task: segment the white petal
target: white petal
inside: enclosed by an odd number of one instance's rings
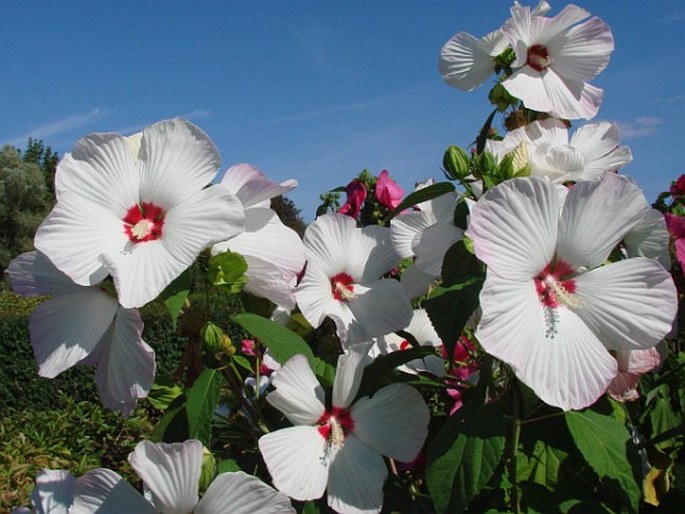
[[[442,47],[438,65],[440,72],[444,81],[453,86],[466,91],[471,91],[486,81],[494,72],[494,60],[491,54],[492,48],[484,41],[464,32],[458,32]]]
[[[323,269],[319,268],[317,261],[308,261],[306,269],[301,281],[297,286],[295,292],[297,303],[302,313],[310,324],[315,328],[319,327],[326,317],[332,313],[338,313],[343,310],[339,301],[335,300],[333,296],[332,287],[330,278]],[[352,316],[348,309],[343,309],[348,312],[347,317]]]
[[[649,209],[644,214],[640,222],[628,233],[624,239],[624,243],[629,256],[634,257],[639,256],[653,258],[662,265],[665,269],[670,270],[671,264],[669,249],[669,236],[668,231],[663,213],[656,209]]]
[[[362,398],[352,406],[351,413],[354,423],[353,433],[370,447],[384,455],[402,462],[411,462],[418,454],[426,438],[430,416],[427,405],[420,394],[413,388],[403,383],[394,383],[379,390],[370,398]]]
[[[328,505],[337,512],[344,514],[352,514],[375,513],[380,512],[383,504],[383,487],[387,474],[387,468],[380,454],[366,445],[352,434],[348,434],[345,439],[344,447],[340,450],[331,466],[328,491]]]
[[[49,258],[54,265],[78,284],[84,286],[97,284],[107,276],[107,271],[98,257],[103,253],[116,253],[124,251],[128,242],[124,229],[123,217],[71,191],[65,191],[61,196],[59,201],[37,230],[34,242],[35,247]]]
[[[220,184],[238,197],[246,209],[258,205],[264,201],[286,193],[296,187],[298,182],[292,178],[279,184],[269,181],[264,173],[253,165],[243,163],[232,166],[226,171]]]
[[[376,225],[371,225],[363,228],[355,234],[352,247],[347,249],[350,269],[355,270],[359,267],[363,270],[360,279],[363,283],[376,280],[382,275],[389,272],[399,263],[400,259],[391,242],[390,232],[389,228]]]
[[[417,258],[415,264],[424,271],[436,278],[442,276],[442,267],[445,254],[453,244],[462,239],[463,231],[457,227],[450,221],[446,222],[440,222],[435,224],[423,231],[414,249]]]
[[[503,81],[502,84],[510,95],[522,100],[527,108],[542,112],[551,112],[555,106],[546,90],[542,78],[541,73],[533,69],[529,66],[525,66],[516,71],[513,75]]]
[[[476,255],[494,272],[503,277],[518,280],[524,280],[534,277],[549,263],[554,253],[559,213],[559,197],[554,186],[541,179],[533,178],[508,180],[487,192],[472,209],[467,233],[474,243]]]
[[[249,255],[243,255],[246,261],[248,268],[245,274],[247,281],[244,287],[245,291],[259,297],[266,298],[278,306],[288,310],[294,309],[296,302],[294,292],[297,275],[274,264]]]
[[[212,482],[202,498],[193,511],[194,514],[217,514],[221,513],[242,514],[266,514],[295,513],[289,498],[284,494],[276,491],[257,478],[240,471],[229,473],[221,473]]]
[[[78,286],[66,275],[57,269],[47,257],[38,251],[32,251],[21,254],[11,261],[6,271],[9,277],[13,291],[23,296],[54,295],[73,293],[83,290],[83,286]]]
[[[624,177],[610,173],[604,175],[601,181],[581,182],[575,185],[567,195],[559,225],[559,233],[557,245],[557,257],[563,259],[575,269],[583,267],[591,269],[601,264],[608,256],[611,251],[642,218],[648,207],[645,197],[638,187]]]
[[[429,274],[414,264],[412,264],[403,271],[400,280],[405,292],[406,296],[411,299],[426,295],[436,282],[436,278]]]
[[[614,49],[614,40],[610,29],[601,19],[594,17],[585,22],[570,29],[567,33],[553,41],[549,42],[547,47],[553,58],[552,66],[560,75],[584,81],[590,81],[608,65],[610,55]]]
[[[617,370],[616,361],[591,331],[575,313],[564,307],[553,309],[546,308],[539,302],[533,281],[522,283],[501,279],[489,273],[480,297],[483,315],[475,334],[485,350],[510,365],[518,378],[528,385],[546,403],[566,410],[583,408],[592,404],[606,389]]]
[[[436,348],[440,347],[442,345],[442,341],[436,331],[425,309],[414,309],[411,321],[406,330],[415,337],[418,343],[422,346],[432,346]]]
[[[414,256],[414,251],[413,249],[421,234],[424,230],[437,222],[436,218],[431,211],[419,211],[401,215],[391,220],[391,241],[395,250],[402,259]]]
[[[108,469],[102,468],[97,468],[86,473],[77,480],[74,493],[74,503],[68,513],[73,514],[117,514],[128,513],[153,514],[157,511],[146,499],[118,474]]]
[[[618,127],[614,124],[606,122],[592,124],[587,124],[575,131],[570,143],[579,149],[585,157],[585,167],[582,175],[575,180],[599,180],[604,173],[614,171],[628,164],[632,159],[632,155],[628,147],[619,145],[620,137]]]
[[[29,318],[31,342],[41,376],[52,378],[82,360],[94,350],[111,324],[117,311],[118,304],[112,297],[96,288],[85,288],[81,293],[58,296],[41,304],[34,309]]]
[[[655,345],[670,331],[677,309],[677,293],[670,273],[652,259],[636,257],[598,268],[576,277],[576,293],[582,301],[582,308],[576,312],[592,330],[603,344],[610,349],[645,349]]]
[[[325,398],[324,390],[317,380],[305,356],[299,354],[290,358],[276,375],[273,380],[273,386],[277,389],[267,395],[267,401],[274,407],[281,411],[294,425],[314,425],[325,412],[324,402]]]
[[[356,226],[355,220],[348,216],[336,214],[321,215],[307,227],[304,237],[304,241],[308,263],[308,267],[316,264],[329,278],[341,272],[348,272],[356,281],[360,279],[364,263],[372,247],[366,248],[357,248],[353,243],[360,239],[356,232],[361,232]],[[364,254],[356,260],[357,268],[352,269],[349,257],[359,253]]]
[[[356,296],[346,304],[355,317],[356,322],[349,327],[344,343],[353,344],[363,341],[369,341],[371,337],[379,336],[405,328],[409,323],[413,311],[409,299],[405,296],[403,287],[399,281],[392,279],[383,279],[373,283],[367,291]]]
[[[141,202],[152,202],[166,210],[184,201],[188,196],[198,192],[213,180],[220,164],[220,156],[212,141],[201,129],[189,122],[179,119],[160,121],[145,128],[143,132],[138,159],[141,180],[139,197]]]
[[[603,90],[573,77],[563,76],[551,66],[541,78],[550,103],[554,106],[548,112],[558,117],[570,119],[591,119],[597,114],[603,98]],[[530,107],[525,99],[526,106]],[[536,100],[530,99],[533,103]]]
[[[154,380],[155,370],[155,352],[142,340],[143,322],[137,310],[119,308],[114,322],[103,338],[96,376],[99,394],[103,405],[109,409],[122,411],[122,416],[128,416],[134,409],[138,399],[146,397],[149,390]]]
[[[296,426],[272,432],[261,437],[258,442],[259,447],[275,487],[294,499],[302,501],[320,498],[326,489],[331,461],[335,459],[335,453],[326,456],[327,443],[316,427],[308,426]]]
[[[31,494],[31,499],[37,514],[67,514],[74,498],[74,490],[76,483],[76,478],[65,470],[53,470],[45,469],[38,472],[36,476],[34,491]]]
[[[166,514],[187,514],[192,511],[198,500],[199,481],[202,463],[202,444],[196,440],[189,440],[182,443],[153,443],[149,441],[141,441],[129,456],[129,462],[151,491],[156,508]]]
[[[138,203],[139,184],[140,180],[133,153],[127,140],[119,134],[107,133],[90,135],[78,141],[72,152],[65,155],[58,165],[55,180],[55,190],[58,201],[63,201],[63,194],[67,191],[104,207],[122,220],[130,208]]]
[[[354,399],[360,386],[364,368],[369,362],[368,353],[373,343],[367,342],[368,343],[357,344],[351,347],[348,352],[338,357],[336,372],[333,388],[332,397],[332,407],[347,408]]]

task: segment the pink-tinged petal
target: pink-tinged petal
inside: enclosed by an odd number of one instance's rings
[[[677,292],[670,274],[654,260],[640,257],[619,261],[590,271],[575,278],[576,294],[582,302],[582,308],[577,310],[577,314],[590,328],[601,342],[609,349],[645,349],[655,345],[670,331],[677,311]]]
[[[502,43],[507,44],[500,30],[496,31],[481,40],[465,32],[459,32],[446,42],[441,51],[438,66],[443,79],[447,83],[462,90],[471,91],[485,82],[494,72],[494,56],[504,50]]]
[[[329,475],[329,468],[336,455],[336,449],[330,449],[331,454],[327,454],[326,442],[315,426],[295,426],[272,432],[261,437],[258,442],[259,448],[271,476],[274,486],[280,491],[296,500],[303,501],[316,499],[321,497],[325,491]]]
[[[336,512],[343,514],[368,514],[380,512],[383,505],[383,485],[387,476],[387,467],[380,454],[366,445],[352,434],[348,434],[345,439],[344,447],[339,451],[331,466],[328,488],[328,505]]]
[[[402,259],[408,258],[414,256],[414,248],[418,241],[422,232],[429,227],[437,222],[437,220],[431,211],[418,211],[400,215],[391,220],[391,241],[395,250]]]
[[[84,292],[58,296],[37,306],[31,314],[29,320],[31,342],[36,360],[39,366],[39,375],[49,378],[53,378],[63,371],[74,365],[86,357],[95,349],[115,317],[118,307],[116,300],[97,288],[84,288]]]
[[[574,78],[563,76],[550,67],[541,77],[546,93],[553,108],[546,112],[562,118],[573,119],[591,119],[597,114],[603,98],[603,90],[592,85]],[[535,103],[537,99],[528,98],[522,99],[527,107],[535,109],[531,104]]]
[[[664,215],[667,227],[672,237],[676,239],[685,238],[685,217],[675,215],[667,211]]]
[[[645,212],[643,217],[639,223],[625,236],[624,243],[629,256],[634,257],[640,256],[654,259],[662,265],[665,269],[670,270],[671,264],[671,260],[669,250],[669,236],[664,216],[661,212],[656,209],[650,209]]]
[[[213,186],[196,193],[181,203],[176,205],[166,213],[164,228],[164,232],[160,240],[164,246],[174,258],[188,266],[192,264],[200,252],[212,244],[226,240],[244,231],[245,222],[244,211],[238,199],[219,186]],[[141,245],[146,243],[135,243]]]
[[[107,271],[98,257],[103,253],[119,253],[124,251],[129,242],[124,229],[123,218],[102,206],[69,191],[65,191],[56,205],[37,230],[34,241],[35,247],[49,258],[54,265],[78,284],[86,286],[100,283],[107,275]]]
[[[541,400],[550,405],[566,410],[581,409],[594,403],[604,392],[617,371],[616,361],[578,315],[565,307],[547,308],[539,302],[533,281],[522,283],[499,278],[491,274],[487,278],[480,297],[483,315],[475,335],[487,352],[509,364],[518,378],[532,388]]]
[[[439,222],[424,230],[413,250],[417,256],[415,264],[424,271],[436,278],[442,276],[442,267],[445,254],[453,244],[462,239],[463,231],[459,228],[455,226],[453,222],[449,221],[445,222]]]
[[[201,472],[203,448],[201,443],[196,440],[189,440],[182,443],[153,443],[149,441],[143,441],[137,444],[135,449],[129,456],[129,462],[150,490],[156,507],[159,511],[170,514],[186,514],[192,511],[198,500],[199,481]]]
[[[525,106],[531,109],[541,112],[551,112],[555,106],[550,98],[543,82],[541,73],[528,66],[524,66],[516,71],[513,75],[503,81],[502,84],[509,94],[524,101]]]
[[[411,462],[417,455],[422,447],[426,437],[430,415],[428,408],[420,393],[410,386],[400,383],[396,383],[385,387],[376,392],[371,398],[362,398],[352,406],[351,413],[354,423],[353,433],[366,444],[383,455],[404,462]]]
[[[32,251],[21,254],[11,261],[6,271],[13,291],[26,297],[40,295],[57,295],[81,292],[85,287],[77,285],[66,275],[57,269],[47,257],[38,251]]]
[[[376,197],[380,204],[389,209],[394,209],[400,204],[404,195],[404,190],[394,180],[390,178],[387,170],[383,170],[379,175],[375,188]]]
[[[675,247],[676,257],[682,269],[685,269],[685,239],[681,238],[675,241]]]
[[[267,401],[274,407],[279,410],[295,425],[314,425],[325,412],[325,392],[317,380],[309,364],[308,359],[304,355],[298,354],[289,359],[275,376],[272,385],[277,389],[267,395]]]
[[[103,468],[97,468],[86,473],[77,480],[74,492],[74,503],[68,513],[73,514],[117,514],[128,513],[153,514],[158,511],[148,501],[116,472]]]
[[[221,473],[212,482],[202,498],[193,511],[194,514],[216,514],[220,513],[243,514],[265,514],[296,513],[289,499],[285,494],[278,492],[255,477],[240,471],[229,473]]]
[[[166,210],[168,210],[187,199],[189,195],[197,193],[210,183],[215,176],[220,164],[220,156],[212,141],[201,129],[189,122],[179,119],[172,119],[159,122],[144,128],[138,156],[138,166],[140,174],[140,202],[152,202]]]
[[[348,327],[346,336],[343,341],[344,345],[349,345],[369,340],[373,337],[379,336],[405,328],[409,323],[413,311],[409,299],[405,296],[403,287],[399,281],[392,279],[383,279],[376,282],[365,292],[361,292],[346,304],[357,322]]]
[[[364,367],[369,364],[368,353],[373,343],[369,342],[354,345],[344,354],[338,357],[336,372],[332,395],[332,407],[346,409],[354,399],[358,391],[360,385]]]
[[[662,361],[660,354],[657,348],[653,347],[645,350],[620,350],[616,352],[616,358],[618,362],[618,374],[612,381],[607,391],[610,396],[619,401],[631,401],[640,397],[637,391],[637,386],[640,378],[646,373],[659,367]]]
[[[557,257],[562,259],[574,269],[592,269],[600,265],[630,230],[640,222],[649,207],[642,191],[627,178],[609,172],[599,181],[586,181],[576,184],[568,193],[561,216],[557,246]]]
[[[295,291],[295,296],[298,305],[302,313],[310,324],[315,328],[319,327],[326,317],[332,313],[341,313],[346,312],[351,316],[348,309],[342,306],[340,301],[334,299],[332,289],[331,280],[324,270],[317,268],[317,262],[308,262],[304,276]]]
[[[155,370],[155,351],[142,340],[143,322],[137,310],[119,308],[114,322],[102,340],[96,375],[96,380],[100,397],[104,406],[110,409],[121,411],[123,416],[128,416],[136,406],[138,399],[146,397],[154,380]]]
[[[550,261],[554,253],[559,213],[559,196],[554,186],[541,179],[527,178],[508,180],[487,192],[472,209],[467,234],[473,241],[476,255],[495,273],[501,276],[515,280],[527,280],[538,274]]]
[[[34,491],[31,494],[31,500],[35,509],[36,514],[67,514],[74,498],[74,491],[77,479],[65,470],[53,470],[45,469],[38,472],[36,476]]]
[[[292,179],[279,183],[271,182],[262,171],[253,165],[242,163],[230,167],[225,173],[221,183],[227,190],[238,197],[246,209],[258,205],[267,200],[286,193],[295,188],[298,184],[297,180]]]
[[[226,241],[212,246],[212,255],[227,250],[239,253],[244,256],[254,256],[265,262],[271,263],[288,272],[295,274],[301,272],[305,263],[305,249],[301,239],[296,232],[283,224],[276,213],[272,209],[258,208],[245,209],[245,231]]]
[[[64,192],[75,194],[105,208],[122,220],[129,208],[138,202],[139,185],[140,181],[134,155],[126,138],[114,133],[100,133],[87,136],[77,142],[72,152],[65,155],[58,165],[55,180],[55,191],[58,201],[62,201]]]
[[[600,18],[594,17],[572,28],[562,37],[548,43],[547,47],[553,58],[552,67],[559,75],[587,82],[591,80],[607,66],[610,56],[614,49],[614,40],[610,29]]]

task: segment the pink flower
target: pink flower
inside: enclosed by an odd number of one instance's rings
[[[670,193],[673,197],[678,198],[685,196],[685,174],[682,174],[677,180],[673,182],[670,189]]]
[[[618,373],[611,382],[607,391],[611,397],[618,401],[632,401],[639,398],[638,383],[642,375],[659,367],[661,363],[661,355],[656,347],[643,350],[620,350],[616,352],[616,359],[618,363]]]
[[[685,218],[669,213],[665,213],[666,224],[669,232],[675,243],[676,256],[681,268],[685,269]]]
[[[404,191],[394,180],[390,178],[387,170],[383,170],[379,175],[375,191],[376,198],[381,204],[389,209],[395,209],[401,202],[404,196]]]
[[[340,214],[344,214],[356,219],[359,215],[362,206],[367,196],[367,190],[363,183],[357,179],[353,179],[346,187],[347,201],[338,211]]]

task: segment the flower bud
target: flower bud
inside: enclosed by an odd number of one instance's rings
[[[215,353],[223,351],[223,340],[226,336],[221,328],[211,322],[207,322],[201,329],[200,333],[205,350],[211,353]]]
[[[199,487],[202,492],[207,489],[215,477],[216,473],[216,461],[214,455],[205,447],[203,447],[203,452],[201,472],[199,482]]]
[[[461,148],[451,144],[446,151],[443,158],[443,166],[447,173],[448,177],[454,180],[465,177],[470,173],[470,160],[468,154]]]

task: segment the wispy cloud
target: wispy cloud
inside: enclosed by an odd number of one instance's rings
[[[622,140],[635,139],[650,136],[660,131],[660,129],[664,119],[651,116],[642,116],[644,117],[639,117],[630,122],[618,122]]]
[[[325,49],[325,44],[331,36],[330,30],[320,25],[315,25],[305,28],[301,28],[294,32],[295,38],[298,44],[305,56],[321,67],[327,67],[329,63],[328,54]]]
[[[95,121],[107,116],[107,112],[97,107],[86,113],[79,113],[70,115],[57,121],[52,122],[39,126],[24,134],[12,138],[4,143],[16,146],[23,144],[30,138],[42,139],[89,125]]]

